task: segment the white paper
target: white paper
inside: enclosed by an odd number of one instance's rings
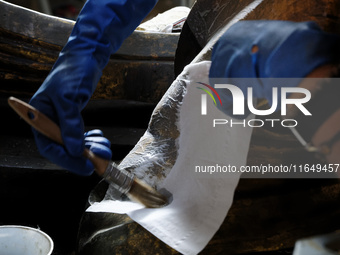
[[[201,115],[201,95],[203,91],[197,88],[198,82],[209,83],[208,76],[210,62],[206,61],[188,66],[178,78],[186,81],[187,89],[180,111],[178,125],[180,133],[178,140],[179,149],[176,162],[163,183],[163,187],[173,194],[173,201],[166,207],[157,209],[139,208],[125,210],[127,214],[134,220],[158,238],[181,253],[190,255],[199,253],[204,248],[223,222],[232,203],[235,189],[238,183],[240,174],[226,172],[221,174],[195,173],[195,166],[234,166],[238,168],[246,163],[252,129],[248,127],[231,127],[227,125],[219,125],[213,128],[213,119],[230,119],[223,113],[219,111],[213,103],[208,100],[207,115]],[[118,205],[113,202],[108,203],[104,201],[90,207],[87,211],[97,211],[123,213]]]
[[[99,203],[94,203],[91,207],[87,209],[87,212],[105,212],[122,214],[126,214],[139,209],[145,208],[145,206],[141,204],[133,202],[128,201],[110,200],[104,200]]]
[[[178,6],[159,14],[155,17],[143,23],[138,26],[137,30],[141,30],[151,32],[158,32],[171,33],[173,28],[174,24],[182,19],[186,18],[190,12],[190,8],[183,6]]]

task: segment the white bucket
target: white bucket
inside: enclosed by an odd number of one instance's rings
[[[46,234],[40,230],[28,227],[22,226],[4,225],[6,226],[0,226],[0,254],[3,255],[48,255],[52,254],[53,249],[54,245],[52,239]]]

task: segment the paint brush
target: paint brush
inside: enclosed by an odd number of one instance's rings
[[[158,208],[168,204],[167,198],[163,195],[144,182],[138,179],[131,173],[118,167],[118,165],[111,161],[103,159],[97,156],[85,147],[83,155],[93,163],[96,173],[101,176],[115,188],[127,196],[132,200],[142,204],[149,208]],[[9,105],[29,124],[39,132],[55,142],[59,144],[63,145],[63,142],[60,129],[54,122],[45,115],[30,105],[14,97],[10,97],[8,100]]]

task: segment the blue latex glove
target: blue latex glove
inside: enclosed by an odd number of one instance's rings
[[[50,73],[42,85],[32,98],[30,104],[45,114],[58,124],[61,129],[64,147],[56,144],[35,131],[33,131],[38,149],[42,155],[51,161],[77,174],[87,175],[91,173],[92,166],[88,166],[87,161],[82,155],[84,149],[83,122],[80,113],[91,97],[102,74],[102,70],[107,64],[111,54],[115,52],[126,38],[131,34],[154,6],[157,0],[88,0],[81,11],[67,43],[60,54]]]
[[[107,160],[111,160],[112,154],[110,147],[111,145],[110,141],[104,137],[102,131],[98,129],[97,129],[84,133],[84,135],[85,147],[90,150],[95,154],[100,157]],[[94,169],[94,167],[90,160],[86,160],[86,164],[84,166],[80,165],[79,164],[79,160],[76,158],[74,158],[74,162],[70,161],[65,164],[66,166],[72,164],[76,165],[71,169],[74,169],[79,168],[82,174],[87,175],[92,173]],[[63,166],[64,162],[61,162],[60,165]],[[82,169],[79,167],[83,167],[83,169]]]
[[[298,85],[303,77],[307,75],[316,68],[334,61],[339,43],[339,36],[326,33],[319,28],[315,22],[303,22],[299,23],[286,21],[279,21],[259,20],[257,21],[240,21],[229,28],[214,46],[212,53],[210,73],[210,82],[212,86],[216,83],[216,78],[223,78],[224,83],[228,83],[238,86],[242,91],[246,100],[248,87],[253,87],[253,97],[267,99],[271,107],[272,102],[272,87],[279,87],[278,92],[282,86],[289,86],[294,87]],[[232,96],[228,89],[216,89],[221,98],[222,104],[217,106],[229,116],[233,115],[232,108]],[[269,78],[296,78],[280,84],[276,81],[274,82]],[[245,104],[245,115],[250,114],[246,103]],[[278,100],[278,109],[280,109],[281,102]],[[240,79],[238,78],[254,78],[252,79]],[[245,117],[243,116],[233,116],[235,117]],[[280,99],[280,93],[278,97]]]
[[[100,129],[96,129],[85,133],[84,136],[85,143],[85,147],[101,158],[108,160],[111,160],[112,154],[110,147],[111,145],[110,141],[104,137],[103,138],[103,133]],[[87,164],[90,164],[89,165],[88,169],[92,169],[93,172],[94,167],[90,161],[88,159]]]

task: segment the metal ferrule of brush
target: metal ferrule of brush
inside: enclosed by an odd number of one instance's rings
[[[113,162],[111,162],[108,166],[103,176],[103,178],[111,184],[120,192],[124,194],[128,193],[131,187],[134,180],[134,175],[123,169],[118,168],[117,164]]]

